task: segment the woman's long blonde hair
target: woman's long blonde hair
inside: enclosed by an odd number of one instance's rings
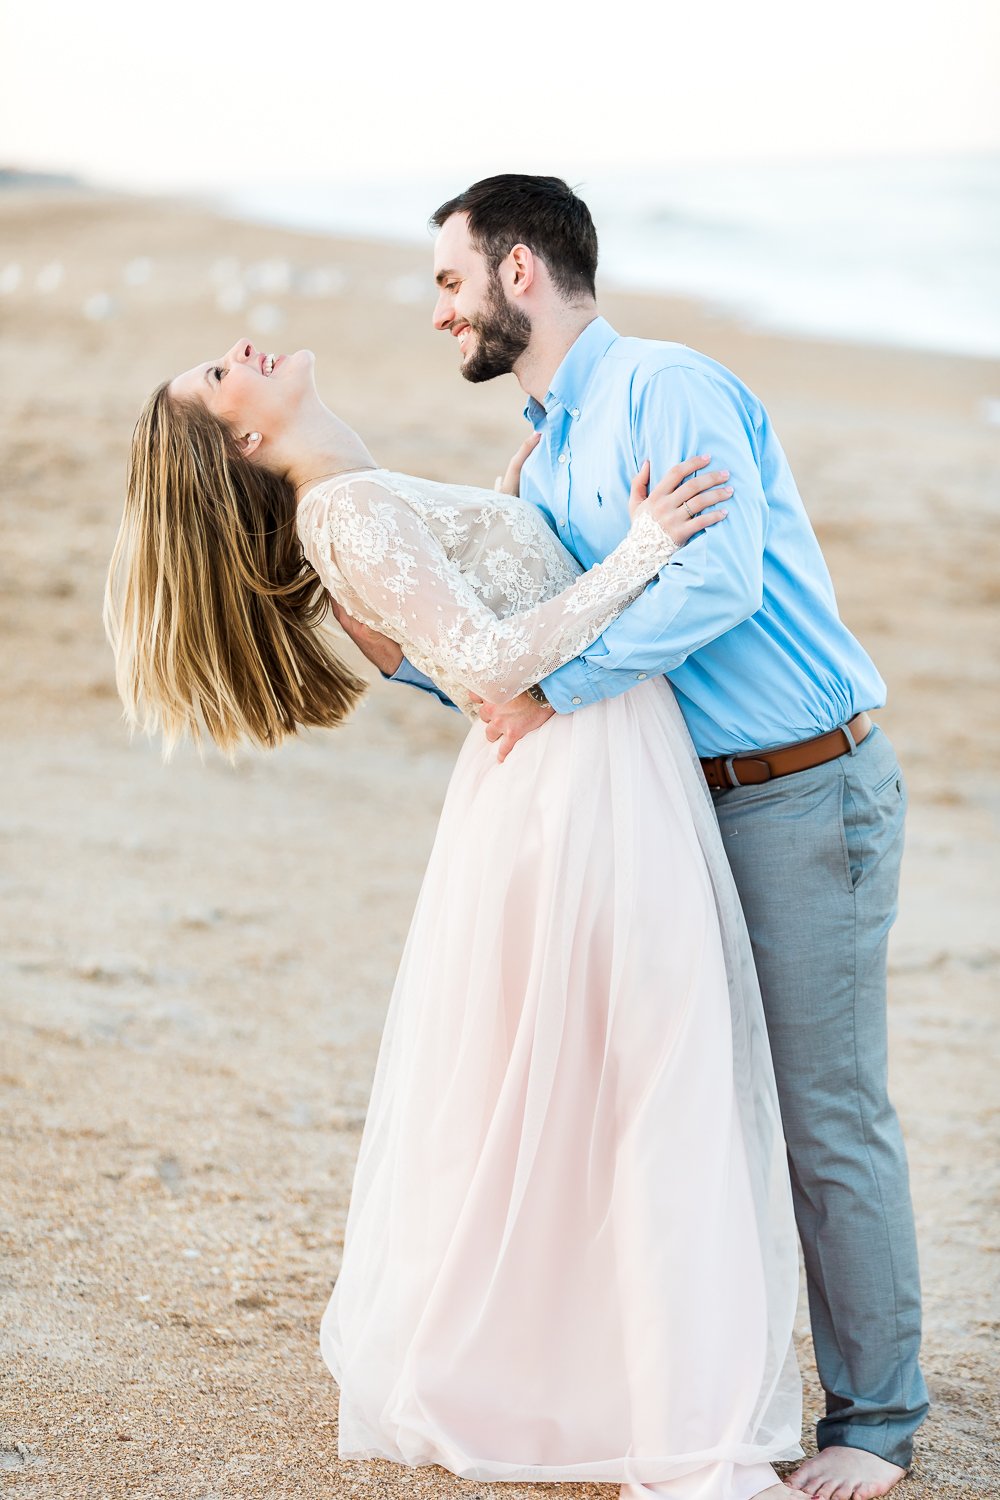
[[[172,399],[165,383],[148,400],[133,434],[125,510],[109,568],[103,622],[115,654],[117,684],[129,725],[151,734],[162,731],[165,755],[188,734],[198,743],[205,732],[229,756],[243,740],[271,748],[301,728],[340,724],[359,699],[366,685],[338,660],[319,627],[331,601],[302,552],[295,526],[296,496],[288,479],[251,462],[239,449],[235,433],[198,402]]]

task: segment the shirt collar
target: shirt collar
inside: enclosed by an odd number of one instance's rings
[[[557,405],[562,406],[574,419],[580,415],[586,392],[598,364],[618,337],[617,333],[603,317],[599,316],[585,327],[568,351],[553,376],[548,394],[543,403],[530,396],[523,413],[536,429],[541,426],[549,412]]]

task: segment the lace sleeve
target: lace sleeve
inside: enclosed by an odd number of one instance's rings
[[[314,512],[312,560],[331,593],[338,593],[337,579],[345,580],[384,632],[403,644],[409,659],[430,675],[459,684],[490,702],[504,703],[589,646],[666,563],[677,547],[660,526],[644,513],[603,564],[596,565],[558,595],[523,612],[500,620],[480,599],[436,537],[406,501],[377,479],[356,479],[321,487],[323,507]]]

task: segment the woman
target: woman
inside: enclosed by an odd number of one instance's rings
[[[476,722],[458,758],[390,1006],[353,1188],[342,1270],[322,1324],[322,1351],[340,1386],[340,1456],[382,1457],[486,1480],[620,1482],[623,1500],[654,1494],[688,1500],[739,1500],[796,1493],[777,1483],[771,1460],[799,1456],[800,1396],[790,1337],[797,1290],[796,1248],[773,1077],[748,942],[708,797],[670,687],[661,679],[548,724],[501,767]],[[645,470],[632,486],[632,531],[603,565],[583,575],[535,511],[514,496],[388,474],[318,398],[309,351],[274,359],[244,343],[159,388],[136,426],[127,506],[109,576],[106,617],[128,719],[173,741],[203,729],[228,752],[243,738],[270,746],[301,726],[339,723],[362,691],[316,630],[329,594],[356,619],[391,638],[474,719],[477,696],[501,703],[589,645],[694,531],[722,520],[723,474],[697,472],[705,456],[680,466],[647,499]]]

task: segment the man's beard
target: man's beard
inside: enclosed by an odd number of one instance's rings
[[[468,382],[481,383],[511,372],[517,360],[529,345],[532,324],[524,312],[510,304],[505,297],[499,275],[493,270],[490,275],[488,293],[482,310],[475,320],[469,319],[469,325],[476,337],[475,349],[461,365],[461,374]]]

